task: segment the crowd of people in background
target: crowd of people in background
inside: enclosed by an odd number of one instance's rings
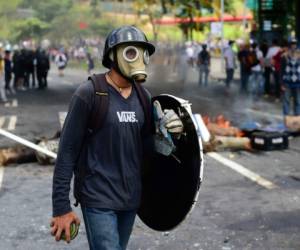
[[[300,115],[300,51],[297,47],[298,42],[294,39],[287,41],[278,42],[275,38],[270,45],[265,41],[259,44],[251,40],[247,43],[239,40],[237,41],[231,40],[227,41],[227,45],[221,48],[224,60],[225,76],[224,83],[227,94],[231,87],[234,77],[236,71],[239,70],[240,77],[234,80],[239,83],[239,91],[241,95],[247,95],[254,100],[261,98],[267,98],[276,102],[282,101],[283,112],[284,116],[291,114],[296,115]],[[211,48],[209,42],[200,44],[189,42],[185,44],[185,53],[187,64],[192,67],[196,67],[199,74],[198,82],[199,86],[209,86],[208,79],[211,67],[216,67],[216,65],[211,66],[211,57],[216,57],[221,58],[221,55],[216,55],[216,46]],[[290,107],[293,102],[293,111]]]
[[[281,99],[283,103],[283,114],[286,115],[290,114],[290,101],[293,100],[293,115],[300,115],[300,52],[297,48],[297,41],[291,39],[289,43],[284,41],[279,43],[275,38],[270,45],[265,41],[259,44],[253,40],[248,43],[241,40],[229,40],[226,47],[222,45],[225,43],[208,41],[203,43],[187,42],[182,45],[157,42],[157,51],[164,51],[164,65],[170,65],[174,54],[178,54],[174,63],[173,71],[177,71],[184,82],[188,77],[186,67],[191,67],[197,70],[199,75],[198,80],[199,86],[207,87],[209,84],[209,76],[211,71],[211,67],[219,67],[215,65],[211,66],[212,57],[224,59],[225,76],[224,83],[226,90],[230,89],[236,72],[239,68],[239,90],[242,95],[248,95],[254,99],[262,97],[266,98],[270,97],[277,102]],[[95,60],[100,61],[104,42],[100,39],[89,39],[80,41],[66,49],[62,48],[36,49],[23,47],[21,48],[17,45],[11,47],[8,43],[5,47],[0,43],[0,75],[3,80],[0,84],[0,101],[6,101],[9,94],[13,94],[18,90],[25,90],[30,88],[45,89],[48,85],[47,78],[51,61],[57,66],[59,76],[63,76],[66,67],[70,59],[76,61],[85,61],[87,74],[92,74],[95,67]],[[186,66],[179,62],[182,58],[186,61]]]
[[[0,72],[1,76],[0,97],[0,101],[5,102],[7,101],[7,95],[14,94],[19,90],[26,90],[32,88],[43,89],[47,87],[47,77],[50,66],[49,56],[47,51],[39,48],[35,50],[26,48],[22,48],[20,49],[18,45],[14,45],[13,47],[9,44],[6,45],[0,44],[0,66],[1,64]]]
[[[39,47],[31,41],[24,41],[17,45],[12,46],[8,43],[4,44],[0,42],[0,102],[8,102],[8,95],[13,95],[18,91],[25,91],[29,89],[35,89],[40,90],[48,88],[48,71],[49,73],[51,62],[57,69],[58,75],[63,78],[64,74],[64,71],[70,60],[78,62],[86,61],[86,70],[89,75],[91,74],[95,67],[95,59],[100,61],[101,53],[100,53],[103,49],[103,41],[100,39],[85,39],[66,47],[62,46],[44,46],[41,43]]]

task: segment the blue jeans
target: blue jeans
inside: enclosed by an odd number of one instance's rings
[[[294,110],[293,115],[297,116],[300,115],[300,88],[289,88],[287,85],[283,96],[283,114],[285,115],[289,115],[290,113],[290,100],[292,96],[294,105],[293,110]]]
[[[87,236],[89,244],[90,250],[124,250],[126,249],[133,226],[136,214],[136,211],[116,211],[107,209],[103,209],[86,207],[81,207],[85,224]]]
[[[208,84],[209,67],[208,65],[200,65],[199,68],[199,85],[202,85],[203,83],[203,75],[204,77],[204,86],[207,86]]]
[[[263,94],[264,88],[264,78],[262,72],[258,71],[252,71],[252,72],[249,78],[250,89],[250,93],[252,97],[257,97]]]

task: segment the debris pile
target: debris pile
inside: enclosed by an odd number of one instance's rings
[[[223,115],[219,115],[214,119],[207,117],[203,117],[204,122],[211,135],[210,141],[204,144],[204,151],[207,152],[215,151],[234,150],[251,150],[251,142],[249,138],[245,137],[245,133],[237,127],[232,126],[230,121],[226,119]]]
[[[295,132],[300,132],[300,116],[285,116],[285,125],[290,131]]]
[[[24,146],[22,146],[18,145],[13,147],[7,148],[1,148],[0,151],[0,166],[6,166],[13,163],[22,163],[33,162],[37,161],[36,157],[35,156],[34,150],[31,149]]]
[[[17,164],[24,163],[33,162],[37,162],[42,165],[54,164],[54,159],[42,153],[23,145],[18,145],[7,148],[0,148],[0,166],[6,166],[10,164],[17,163]],[[54,137],[50,138],[51,139],[44,138],[38,139],[33,142],[38,145],[55,153],[57,153],[58,149],[59,140],[60,132],[57,132]]]

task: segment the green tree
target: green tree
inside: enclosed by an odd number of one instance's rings
[[[74,1],[70,0],[50,0],[46,1],[34,0],[23,0],[22,7],[27,8],[32,8],[35,12],[35,17],[36,17],[45,22],[51,22],[58,16],[66,15],[72,6]]]
[[[17,8],[21,2],[21,0],[11,0],[7,1],[0,1],[0,24],[1,22],[0,29],[0,39],[8,39],[11,33],[11,27],[12,23],[17,17]]]
[[[171,5],[174,10],[175,8],[175,14],[177,17],[184,18],[188,20],[188,22],[179,24],[179,26],[187,39],[193,40],[193,32],[194,30],[198,31],[202,31],[207,24],[203,24],[197,23],[194,20],[195,17],[201,17],[205,10],[219,17],[220,17],[221,13],[221,7],[220,0],[171,0],[172,4]],[[235,14],[235,8],[234,8],[236,0],[234,1],[224,1],[224,11],[227,13],[231,13]]]
[[[34,38],[38,40],[49,30],[50,26],[46,23],[38,19],[39,18],[31,18],[23,20],[20,20],[15,23],[13,27],[14,32],[11,32],[14,34],[14,38],[16,41],[21,40],[32,38]]]
[[[161,17],[162,17],[164,11],[166,11],[166,6],[164,4],[164,7],[165,9],[162,9],[161,1],[155,0],[135,0],[134,7],[138,15],[145,14],[147,15],[149,20],[146,21],[149,21],[151,23],[154,40],[156,41],[158,37],[158,25],[156,25],[155,20]]]
[[[10,0],[8,1],[0,1],[0,15],[1,17],[13,14],[17,13],[16,12],[16,10],[19,5],[21,2],[21,0]]]
[[[205,10],[218,16],[220,16],[220,0],[134,0],[135,8],[138,14],[147,14],[152,27],[154,38],[157,38],[158,32],[158,27],[155,23],[155,19],[162,17],[165,14],[172,14],[177,17],[185,19],[189,21],[184,23],[179,24],[179,26],[186,38],[187,39],[193,39],[193,30],[200,31],[204,29],[204,24],[197,23],[194,21],[195,17],[201,17],[204,9]],[[233,1],[224,1],[225,12],[230,13],[235,12],[235,2],[241,0],[235,0]]]

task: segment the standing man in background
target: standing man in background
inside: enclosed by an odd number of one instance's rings
[[[4,66],[3,49],[3,45],[4,44],[0,43],[0,101],[5,102],[7,102],[6,93],[5,95],[4,78]]]
[[[63,53],[63,49],[60,49],[60,50],[57,54],[55,58],[55,62],[57,66],[59,72],[59,76],[64,76],[64,69],[66,68],[67,64],[67,58],[64,52]]]
[[[234,41],[232,40],[230,40],[227,47],[224,52],[225,65],[226,69],[226,79],[225,81],[227,89],[231,88],[230,87],[230,85],[233,79],[234,74],[234,70],[236,66],[235,58],[235,54],[232,48]]]
[[[297,40],[292,40],[289,47],[288,52],[283,54],[281,64],[281,75],[282,89],[284,93],[283,96],[283,114],[285,118],[290,114],[290,108],[291,96],[293,99],[293,116],[300,116],[300,73],[299,75],[300,69],[300,51],[297,47]]]
[[[249,45],[247,44],[241,44],[240,46],[240,50],[238,53],[238,59],[240,63],[240,90],[241,94],[247,94],[248,88],[248,83],[249,77],[251,73],[251,70],[253,66],[253,60],[248,60],[252,57],[249,50]]]
[[[38,88],[41,89],[47,88],[48,84],[47,85],[47,80],[48,72],[50,68],[50,64],[49,57],[45,50],[43,49],[39,49],[36,54],[36,68],[38,83]]]
[[[268,97],[271,93],[271,76],[273,76],[275,84],[275,86],[279,86],[279,77],[280,76],[276,75],[274,67],[272,64],[273,60],[273,57],[280,51],[280,47],[278,45],[278,41],[277,39],[273,39],[271,47],[269,47],[265,60],[265,96]]]
[[[7,94],[13,94],[15,93],[14,88],[10,86],[10,84],[12,77],[12,69],[11,52],[11,47],[8,43],[5,48],[4,62],[4,66],[5,82],[5,90]]]
[[[263,94],[264,83],[263,70],[262,66],[263,64],[263,55],[262,51],[258,48],[257,43],[253,43],[251,46],[249,53],[249,58],[251,59],[249,63],[251,64],[251,73],[249,79],[250,94],[255,98],[256,98],[262,94]]]
[[[204,77],[204,86],[207,86],[208,84],[208,79],[210,64],[210,54],[207,50],[207,45],[203,43],[201,52],[198,53],[198,57],[197,64],[199,68],[199,86],[202,86],[203,82],[203,75]]]

